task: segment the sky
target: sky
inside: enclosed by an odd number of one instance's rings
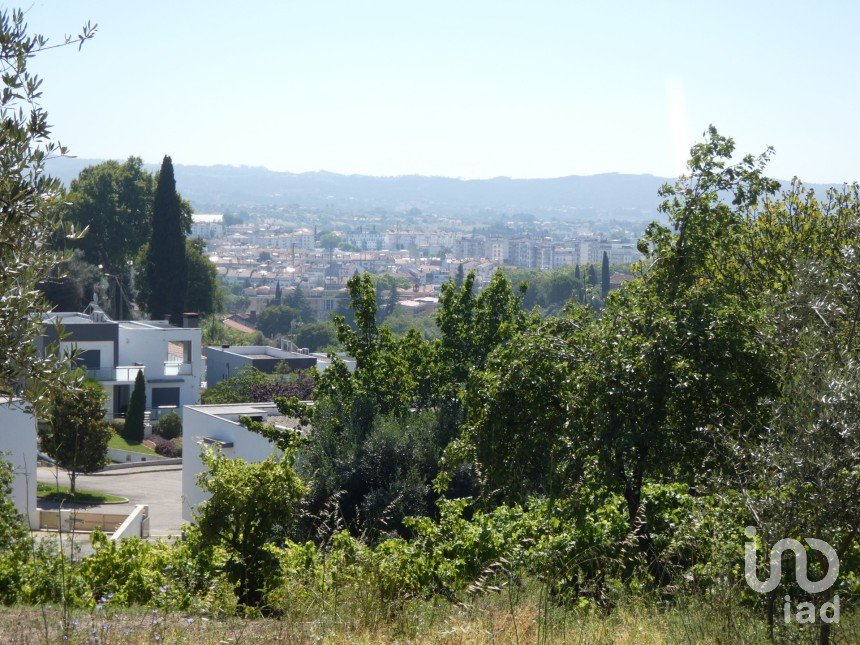
[[[31,30],[58,42],[88,21],[99,24],[95,38],[83,46],[54,49],[36,56],[31,67],[44,79],[44,101],[56,137],[81,158],[125,158],[132,154],[157,164],[166,153],[178,164],[262,166],[283,172],[325,171],[377,175],[419,174],[458,177],[549,177],[617,172],[675,176],[682,172],[688,151],[710,124],[735,139],[739,153],[760,153],[769,145],[777,150],[768,172],[781,179],[796,176],[807,182],[860,181],[860,45],[856,34],[860,3],[849,1],[644,2],[507,0],[353,1],[302,0],[232,2],[184,0],[138,2],[43,0],[25,6]]]

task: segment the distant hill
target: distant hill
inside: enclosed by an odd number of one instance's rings
[[[656,213],[659,187],[672,179],[654,176],[613,173],[543,179],[515,179],[504,177],[475,180],[410,175],[390,177],[339,174],[327,172],[293,173],[272,171],[261,167],[209,166],[193,166],[176,164],[175,171],[178,191],[197,206],[217,207],[222,206],[298,205],[316,208],[333,207],[339,209],[363,211],[379,208],[390,210],[407,210],[413,207],[442,214],[455,214],[489,210],[505,213],[552,213],[576,215],[577,211],[597,215],[615,216],[623,214],[650,216]],[[49,162],[49,171],[67,184],[84,168],[102,160],[60,158]],[[148,170],[157,171],[158,165],[147,164]]]

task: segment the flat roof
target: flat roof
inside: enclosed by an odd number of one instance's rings
[[[103,321],[94,322],[89,315],[76,312],[51,312],[44,317],[43,321],[52,323],[59,320],[62,324],[116,324],[114,320],[107,319]]]
[[[266,413],[272,410],[277,411],[277,407],[272,403],[261,403],[257,404],[249,403],[241,403],[237,404],[212,404],[190,405],[186,407],[204,412],[216,416],[240,414],[245,416]]]
[[[283,416],[279,411],[276,404],[272,402],[261,402],[259,403],[213,404],[189,405],[184,407],[217,417],[231,423],[236,423],[235,417],[248,416],[264,416],[264,422],[283,428],[300,430],[300,422],[298,418]],[[305,401],[306,405],[312,403]]]
[[[273,358],[281,360],[292,358],[313,358],[306,354],[282,350],[278,348],[269,346],[250,346],[232,345],[225,347],[215,345],[211,345],[206,348],[223,352],[246,357],[252,359],[269,359]]]

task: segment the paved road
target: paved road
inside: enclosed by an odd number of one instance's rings
[[[78,475],[76,486],[80,489],[93,490],[129,498],[129,503],[86,507],[89,510],[108,513],[129,513],[138,504],[149,504],[150,528],[151,537],[155,537],[179,534],[183,522],[182,517],[181,465],[174,466],[154,466],[114,470],[90,475]],[[52,467],[39,467],[37,475],[38,481],[56,483],[58,474],[60,485],[69,486],[68,474],[62,470],[57,471]],[[40,502],[41,508],[50,508],[49,504]]]

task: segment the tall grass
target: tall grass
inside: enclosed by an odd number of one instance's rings
[[[479,643],[664,644],[688,643],[721,644],[770,644],[767,625],[760,612],[682,597],[670,607],[650,598],[628,598],[609,611],[591,605],[566,607],[547,601],[543,590],[534,580],[489,592],[467,594],[452,600],[437,597],[386,604],[361,595],[359,589],[340,589],[337,604],[333,598],[319,598],[302,606],[286,608],[282,617],[276,619],[263,617],[223,618],[146,610],[113,610],[108,606],[73,614],[67,642],[131,643],[146,642],[178,643],[277,642],[378,643],[382,642]],[[0,643],[59,642],[63,635],[62,608],[0,608]],[[834,643],[857,643],[860,632],[856,612],[845,615],[834,633]],[[777,630],[777,643],[815,643],[815,626],[804,630],[794,626]]]

